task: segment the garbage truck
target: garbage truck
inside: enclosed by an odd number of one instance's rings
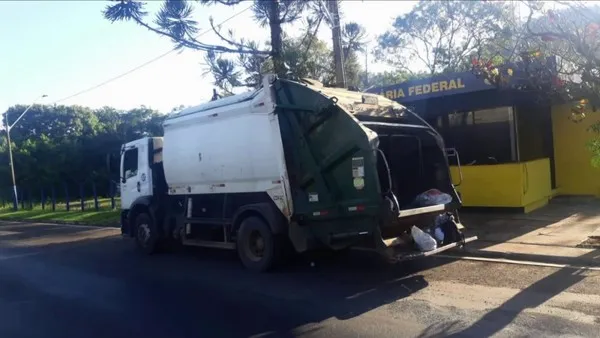
[[[294,81],[267,74],[258,90],[215,100],[170,114],[164,119],[164,137],[146,137],[122,145],[120,175],[122,236],[134,240],[141,252],[149,254],[173,244],[237,250],[239,258],[246,268],[256,271],[266,271],[280,264],[289,248],[298,253],[324,249],[337,250],[356,248],[376,251],[393,261],[423,257],[466,244],[476,238],[465,238],[458,214],[461,202],[451,178],[446,150],[441,136],[421,118],[401,105],[381,96],[336,88],[330,88],[311,80]],[[423,247],[423,238],[430,241],[427,249]]]

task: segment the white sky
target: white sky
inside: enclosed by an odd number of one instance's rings
[[[101,11],[109,2],[105,1],[0,1],[0,44],[3,48],[0,54],[0,113],[15,104],[29,104],[45,93],[49,96],[39,103],[51,103],[104,82],[109,79],[124,73],[172,49],[173,45],[170,41],[130,22],[111,23],[102,18]],[[204,68],[201,64],[204,56],[201,52],[185,51],[179,54],[173,53],[108,84],[59,103],[64,104],[76,104],[93,107],[110,106],[120,109],[129,109],[143,105],[166,112],[179,105],[196,105],[207,101],[212,94],[211,75],[203,76]],[[339,5],[343,14],[342,23],[352,21],[364,26],[372,40],[391,26],[394,17],[410,11],[417,1],[405,1],[345,0]],[[249,6],[249,1],[232,8],[220,5],[211,7],[196,6],[196,15],[201,31],[208,31],[200,40],[209,43],[222,43],[210,30],[208,20],[211,15],[217,24]],[[268,29],[259,27],[253,20],[251,11],[246,11],[223,26],[224,30],[233,29],[238,37],[266,41],[269,36]],[[317,36],[327,42],[331,43],[331,30],[323,23]],[[376,72],[389,68],[376,62],[369,56],[369,71]],[[146,8],[153,14],[163,1],[149,0]],[[295,27],[286,26],[285,31],[291,35],[299,35],[299,30]]]
[[[2,52],[6,57],[0,58],[0,110],[4,111],[13,104],[29,104],[42,94],[48,94],[47,98],[38,102],[51,103],[103,82],[127,71],[173,48],[170,41],[129,22],[111,24],[102,18],[101,11],[108,2],[102,1],[59,1],[37,2],[14,2],[0,2],[0,44],[6,47]],[[173,53],[106,85],[62,102],[60,104],[76,104],[93,107],[110,106],[121,109],[128,109],[144,105],[166,112],[179,105],[196,105],[207,101],[212,94],[211,75],[203,76],[202,52],[185,51],[179,54]],[[394,17],[410,10],[415,1],[346,1],[339,5],[344,15],[343,22],[353,21],[365,26],[370,38],[374,38],[390,27]],[[265,41],[269,36],[267,28],[260,28],[251,18],[252,13],[249,9],[223,26],[224,31],[234,29],[236,36]],[[233,8],[223,6],[207,7],[197,6],[196,16],[202,30],[210,30],[207,17],[212,16],[217,24],[250,5],[243,3]],[[322,24],[318,36],[327,42],[331,42],[331,31],[327,25]],[[209,43],[220,43],[219,39],[210,31],[199,40]],[[376,71],[388,68],[384,65],[369,63],[369,71]],[[160,5],[160,1],[149,1],[148,8],[151,13]],[[286,32],[292,36],[297,29],[288,26]]]

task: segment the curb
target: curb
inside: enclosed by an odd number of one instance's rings
[[[33,224],[48,225],[58,225],[78,227],[99,228],[119,228],[119,225],[107,225],[91,224],[83,222],[71,221],[73,222],[65,221],[41,221],[41,222],[33,220],[22,220],[4,219],[0,219],[0,223],[4,222],[11,223]]]
[[[458,250],[447,250],[447,254],[458,258],[462,256],[466,253],[471,256],[484,258],[499,259],[505,259],[519,261],[524,261],[554,264],[559,264],[577,266],[600,267],[600,260],[589,257],[547,256],[549,255],[542,255],[510,252],[490,251],[465,247]]]

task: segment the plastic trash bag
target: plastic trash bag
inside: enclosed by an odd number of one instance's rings
[[[443,226],[448,222],[452,220],[452,218],[449,214],[445,213],[437,216],[434,221],[434,225],[433,236],[438,242],[439,243],[443,243],[445,238],[444,233]]]
[[[448,194],[442,192],[437,189],[430,189],[418,195],[415,199],[415,204],[421,207],[423,207],[441,204],[447,204],[452,201],[452,197]]]
[[[443,243],[444,239],[444,234],[443,230],[440,227],[436,227],[434,231],[433,237],[440,243]]]
[[[437,248],[437,243],[435,239],[431,236],[417,227],[413,225],[411,229],[411,234],[413,239],[417,245],[420,250],[424,252],[433,250]]]

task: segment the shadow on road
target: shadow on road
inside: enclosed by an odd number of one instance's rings
[[[583,269],[563,268],[529,286],[507,301],[499,307],[489,312],[468,328],[452,335],[456,337],[488,337],[493,335],[501,330],[511,323],[522,311],[539,306],[545,302],[583,280],[585,278]],[[600,256],[600,250],[595,250],[581,257],[588,258],[592,258]]]
[[[352,251],[340,254],[323,254],[296,257],[284,268],[269,274],[255,274],[244,269],[233,251],[190,248],[148,257],[136,252],[133,241],[123,239],[110,230],[62,227],[70,231],[16,226],[10,229],[16,233],[0,236],[0,249],[4,252],[14,250],[10,243],[24,241],[30,244],[18,249],[37,254],[21,258],[0,260],[0,284],[21,285],[17,290],[26,290],[27,294],[11,293],[11,299],[35,299],[35,313],[18,314],[36,319],[36,329],[45,334],[62,325],[70,326],[74,335],[57,334],[57,337],[78,336],[94,337],[113,332],[148,337],[198,337],[198,331],[207,337],[236,336],[285,336],[326,334],[328,327],[320,323],[329,319],[346,320],[409,296],[429,285],[419,272],[446,263],[446,260],[425,260],[389,265],[375,255]],[[60,310],[61,318],[47,315]],[[127,325],[117,319],[127,315]],[[7,300],[0,294],[0,305]],[[91,319],[80,318],[84,312]]]
[[[548,205],[527,214],[497,211],[496,209],[479,211],[467,208],[461,212],[461,219],[467,230],[468,236],[477,235],[480,241],[475,242],[476,247],[484,248],[498,243],[512,241],[530,233],[537,233],[541,235],[546,232],[551,233],[561,228],[558,224],[565,224],[563,228],[569,229],[565,222],[571,224],[576,223],[578,226],[576,232],[582,235],[581,239],[584,240],[587,232],[591,233],[600,226],[600,199],[587,197],[562,196],[553,198]],[[552,245],[552,242],[537,241],[533,242],[525,241],[529,244]],[[561,236],[557,235],[556,239],[561,242]],[[550,230],[549,226],[553,226]]]
[[[563,268],[532,284],[498,307],[488,312],[475,322],[466,328],[460,330],[460,322],[442,323],[428,327],[419,337],[490,337],[501,331],[514,321],[523,311],[538,307],[552,298],[568,289],[587,277],[584,275],[585,269],[569,268]],[[572,334],[567,328],[560,327],[565,324],[557,323],[553,330],[557,334]],[[587,258],[596,258],[600,256],[600,250],[596,250],[584,256]],[[562,333],[561,329],[566,329]]]
[[[54,242],[35,242],[26,249],[39,254],[21,259],[0,260],[0,287],[20,285],[10,290],[28,290],[29,296],[11,291],[10,299],[36,299],[36,313],[26,315],[36,319],[39,330],[45,333],[60,325],[74,325],[72,336],[99,337],[113,332],[146,337],[198,337],[198,331],[209,337],[253,336],[274,337],[305,335],[332,335],[328,320],[347,320],[410,296],[429,285],[421,272],[451,262],[445,259],[426,259],[389,265],[376,255],[356,251],[298,256],[282,269],[268,274],[257,274],[246,271],[232,251],[191,248],[147,257],[137,252],[132,241],[122,239],[108,229],[103,237],[90,236],[103,232],[96,229],[72,228],[72,233],[45,232]],[[564,268],[542,279],[528,287],[466,328],[458,322],[442,323],[428,327],[420,336],[425,337],[457,336],[484,337],[491,336],[505,328],[524,310],[536,307],[584,279],[582,271]],[[0,236],[2,251],[8,243],[6,236]],[[73,324],[73,318],[79,318],[81,313],[87,313],[86,317]],[[61,317],[47,316],[60,308]],[[14,234],[14,240],[20,241],[24,235]],[[127,325],[120,321],[123,315],[128,317]],[[599,249],[588,256],[600,256]],[[61,242],[60,235],[68,237],[68,241]],[[0,294],[0,304],[6,300]],[[46,304],[41,302],[50,296]],[[12,231],[20,232],[16,226]]]

